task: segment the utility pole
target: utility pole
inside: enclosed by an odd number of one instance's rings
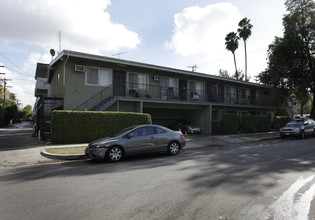
[[[1,69],[3,67],[4,68],[3,64],[2,66],[1,64],[0,67]],[[0,72],[0,74],[6,74],[1,72]]]
[[[5,85],[5,80],[4,79],[0,79],[0,80],[4,82]],[[4,69],[4,65],[0,65],[0,69],[1,68],[3,67]],[[4,73],[0,72],[0,74],[4,74],[3,75],[6,73],[2,72]],[[4,98],[5,96],[5,89],[4,90]],[[5,86],[3,87],[5,88]]]
[[[4,78],[4,104],[6,100],[6,88],[11,88],[11,86],[7,86],[7,81],[12,81],[12,79],[8,79]]]

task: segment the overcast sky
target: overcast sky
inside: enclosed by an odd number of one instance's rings
[[[253,26],[252,33],[247,43],[248,59],[248,73],[253,82],[255,76],[266,68],[266,54],[269,44],[273,41],[275,36],[282,36],[282,18],[285,13],[284,0],[232,0],[228,1],[214,0],[74,0],[29,0],[25,1],[15,0],[0,0],[0,65],[5,65],[0,71],[7,74],[0,77],[13,79],[7,84],[13,87],[8,89],[17,95],[17,98],[23,107],[29,104],[33,106],[35,101],[34,95],[35,83],[34,76],[37,62],[49,63],[52,59],[48,51],[52,48],[59,52],[59,31],[61,35],[61,49],[72,50],[113,57],[115,53],[126,52],[119,58],[134,61],[188,70],[188,66],[198,65],[197,72],[214,75],[218,75],[220,69],[226,70],[231,74],[235,73],[232,53],[225,49],[225,37],[229,32],[237,30],[239,21],[245,17],[249,18]],[[239,48],[236,52],[237,67],[244,72],[244,43],[240,41]]]

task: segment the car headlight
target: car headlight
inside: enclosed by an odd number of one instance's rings
[[[98,148],[105,148],[106,146],[106,144],[100,144],[95,146]]]

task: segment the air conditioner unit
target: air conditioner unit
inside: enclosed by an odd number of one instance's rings
[[[75,65],[75,71],[78,72],[85,72],[85,66],[83,65]]]
[[[154,81],[160,81],[160,76],[158,75],[154,75],[153,78]]]

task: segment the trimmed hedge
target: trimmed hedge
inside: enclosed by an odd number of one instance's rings
[[[243,129],[246,133],[250,133],[261,132],[270,131],[272,123],[271,124],[271,119],[269,116],[265,116],[245,115],[247,116],[243,116]]]
[[[222,118],[221,125],[222,123],[222,133],[225,134],[237,134],[239,131],[239,115],[235,114],[224,114]]]
[[[86,143],[104,137],[112,135],[122,130],[127,127],[135,125],[144,124],[152,124],[151,116],[148,114],[125,112],[100,112],[78,111],[63,111],[54,111],[52,115],[51,124],[51,129],[50,133],[51,137],[51,141],[56,144],[79,143]]]
[[[277,130],[277,131],[287,123],[292,120],[290,117],[285,117],[277,116],[276,118],[275,116],[274,123],[274,129]]]

